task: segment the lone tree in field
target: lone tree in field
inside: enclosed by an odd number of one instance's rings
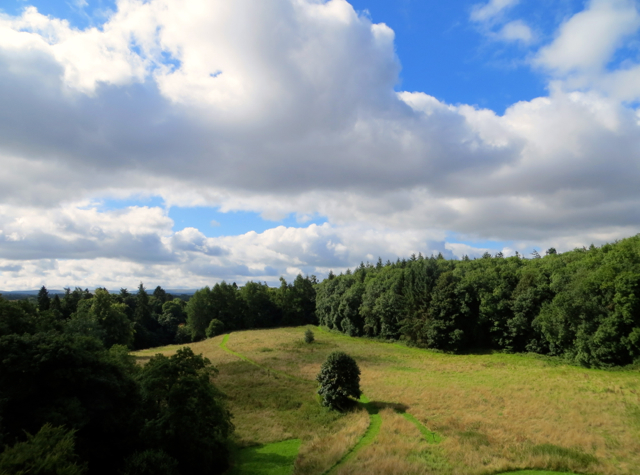
[[[307,329],[305,332],[304,339],[305,342],[309,344],[313,342],[315,338],[314,339],[314,334],[312,330],[311,329]]]
[[[360,380],[360,370],[355,360],[344,352],[336,351],[331,353],[323,364],[319,373],[315,379],[321,384],[318,393],[322,398],[322,405],[332,409],[343,410],[351,403],[349,396],[357,399],[361,396],[361,392],[359,384]]]

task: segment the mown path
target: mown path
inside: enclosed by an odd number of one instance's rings
[[[374,441],[380,430],[382,423],[382,419],[379,413],[379,408],[373,403],[362,393],[358,403],[367,410],[370,418],[369,426],[363,435],[355,445],[333,466],[322,474],[329,475],[334,472],[342,465],[353,458],[359,451]],[[229,348],[227,343],[231,334],[226,334],[220,344],[220,348],[229,353],[245,361],[270,373],[276,374],[289,379],[306,383],[315,384],[315,381],[297,377],[284,372],[267,367]],[[412,415],[403,411],[395,410],[399,413],[406,419],[414,424],[429,443],[438,443],[441,439],[438,435],[430,431],[417,419]]]
[[[355,457],[358,452],[373,442],[378,434],[382,424],[382,419],[379,413],[379,408],[362,393],[359,404],[368,411],[370,419],[369,426],[363,435],[358,441],[342,458],[321,475],[331,475],[341,466]],[[296,381],[315,384],[313,381],[295,376],[282,371],[270,368],[251,359],[242,354],[228,348],[227,343],[231,334],[225,334],[219,346],[225,351],[247,362],[268,372]],[[394,409],[407,420],[415,425],[428,443],[435,444],[439,443],[442,439],[437,433],[431,431],[416,418],[408,412]],[[499,474],[503,475],[579,475],[565,472],[557,472],[542,470],[520,470]],[[268,473],[280,474],[282,469],[290,470],[288,462],[286,467],[273,467],[273,471]],[[284,443],[280,442],[265,445],[261,447],[268,452],[270,447]],[[320,326],[318,330],[325,332]],[[298,446],[300,442],[296,439]]]

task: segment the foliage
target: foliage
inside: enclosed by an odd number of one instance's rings
[[[224,332],[224,325],[221,321],[217,319],[212,319],[207,328],[206,335],[209,339],[210,338],[220,335]]]
[[[211,365],[210,361],[200,355],[195,355],[190,348],[186,347],[179,350],[175,355],[168,357],[158,354],[149,361],[140,375],[139,379],[145,410],[145,421],[142,431],[142,437],[149,446],[163,451],[178,461],[180,472],[194,475],[220,473],[227,468],[228,451],[226,447],[227,439],[233,429],[230,419],[230,415],[224,403],[222,393],[209,381],[216,371]]]
[[[640,358],[640,235],[600,247],[580,248],[560,255],[553,247],[544,256],[526,260],[520,256],[504,258],[501,253],[492,258],[487,252],[481,259],[449,261],[440,256],[427,258],[421,256],[385,265],[364,265],[339,276],[332,275],[316,287],[316,311],[320,324],[350,335],[364,335],[387,339],[405,339],[417,345],[449,352],[461,353],[481,349],[493,349],[522,352],[526,351],[560,356],[585,366],[602,367],[631,364]]]
[[[1,473],[54,473],[67,474],[84,473],[85,467],[90,475],[164,473],[219,473],[227,464],[226,441],[233,428],[221,394],[210,381],[215,371],[207,360],[186,348],[172,358],[154,357],[143,369],[136,364],[126,345],[131,343],[131,322],[127,316],[123,303],[103,289],[97,289],[94,295],[79,300],[70,319],[61,324],[54,308],[43,312],[27,302],[8,302],[0,298],[0,362],[0,443],[14,445],[3,456]],[[166,307],[176,312],[181,304]]]
[[[281,286],[277,289],[269,288],[268,284],[249,281],[242,287],[224,282],[200,289],[190,299],[186,306],[187,326],[191,333],[191,341],[199,341],[207,337],[207,329],[211,321],[215,319],[223,323],[225,331],[255,328],[268,328],[283,325],[298,325],[316,322],[315,311],[316,293],[315,295],[316,276],[306,277],[298,275],[292,284],[288,284],[285,280],[281,278]]]
[[[322,365],[319,373],[316,378],[320,386],[318,393],[322,398],[322,405],[333,409],[342,410],[346,409],[350,402],[350,397],[357,399],[361,396],[360,385],[360,370],[354,359],[345,353],[340,351],[335,351],[330,354]]]
[[[27,434],[27,441],[18,442],[14,445],[5,449],[0,455],[0,472],[4,475],[83,475],[87,470],[79,461],[74,449],[74,431],[45,424],[36,435]]]
[[[146,450],[134,454],[127,459],[124,470],[121,473],[121,475],[178,475],[178,461],[161,450]]]
[[[307,329],[305,332],[304,337],[304,341],[309,344],[313,342],[315,339],[313,331],[311,329]]]
[[[38,293],[37,297],[37,301],[39,310],[44,311],[49,310],[51,300],[50,299],[48,291],[45,286],[42,286],[42,287]]]
[[[137,412],[140,400],[138,387],[132,376],[132,368],[122,364],[122,358],[113,353],[107,352],[99,341],[93,338],[79,335],[50,332],[44,333],[0,336],[0,360],[3,368],[0,374],[0,415],[5,443],[20,442],[25,432],[34,433],[47,423],[57,426],[64,426],[76,431],[77,452],[82,459],[88,462],[92,473],[114,473],[117,465],[135,444],[139,430]]]

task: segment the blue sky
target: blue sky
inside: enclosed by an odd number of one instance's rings
[[[637,0],[485,0],[471,1],[263,0],[214,1],[186,0],[54,1],[0,0],[0,98],[6,106],[0,113],[0,208],[0,289],[77,285],[137,286],[137,282],[191,288],[225,279],[278,281],[275,276],[340,271],[365,261],[441,252],[451,258],[501,251],[507,255],[601,243],[638,233],[640,131],[640,17]]]

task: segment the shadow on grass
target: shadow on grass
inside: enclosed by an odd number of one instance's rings
[[[292,439],[274,443],[241,449],[235,452],[234,456],[235,462],[234,466],[225,475],[290,475],[293,470],[294,462],[297,456],[301,442],[300,439]]]

